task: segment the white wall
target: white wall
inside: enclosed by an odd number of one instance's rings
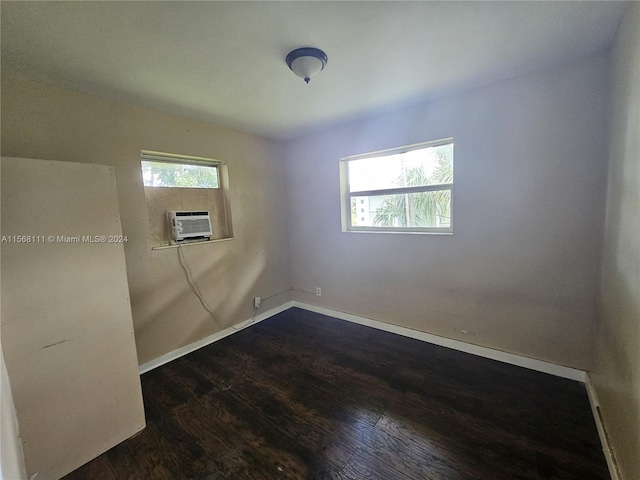
[[[612,53],[612,95],[608,157],[609,165],[605,235],[597,331],[596,360],[592,377],[600,403],[605,426],[609,434],[623,479],[630,480],[640,479],[640,3],[634,2],[629,5],[620,25]]]
[[[288,143],[285,148],[288,188],[289,238],[293,287],[309,291],[321,286],[323,297],[297,292],[295,299],[378,320],[581,369],[588,368],[593,339],[594,303],[602,222],[606,167],[605,154],[607,83],[607,56],[599,55],[581,61],[434,100],[307,135]],[[338,165],[340,157],[448,137],[455,141],[454,236],[341,233]],[[474,333],[462,336],[461,329]]]

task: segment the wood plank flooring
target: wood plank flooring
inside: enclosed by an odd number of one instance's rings
[[[69,480],[90,479],[382,479],[481,479],[610,479],[585,390],[581,383],[547,375],[297,309],[289,310],[141,376],[148,425],[145,430],[65,477]]]

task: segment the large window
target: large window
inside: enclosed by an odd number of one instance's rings
[[[413,232],[420,233],[452,233],[452,193],[454,180],[453,163],[453,139],[443,140],[378,152],[348,157],[341,160],[342,214],[343,231]]]

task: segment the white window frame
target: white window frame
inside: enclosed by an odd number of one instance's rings
[[[433,185],[402,187],[385,189],[350,191],[348,165],[350,161],[381,157],[405,153],[415,150],[444,145],[453,144],[453,137],[443,139],[373,152],[340,158],[341,221],[343,232],[382,233],[436,234],[453,235],[453,188],[455,181],[455,173],[453,183]],[[451,215],[449,227],[391,227],[369,226],[356,226],[351,224],[351,202],[353,197],[366,196],[378,196],[437,191],[446,191],[450,191],[451,205]]]

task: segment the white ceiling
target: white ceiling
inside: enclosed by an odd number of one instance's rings
[[[1,6],[2,73],[184,115],[277,138],[287,138],[307,128],[326,125],[388,107],[484,83],[609,49],[626,4],[621,2],[405,2],[401,1],[197,2],[5,2]],[[287,68],[284,59],[288,52],[303,45],[324,49],[329,59],[326,69],[307,85]]]

